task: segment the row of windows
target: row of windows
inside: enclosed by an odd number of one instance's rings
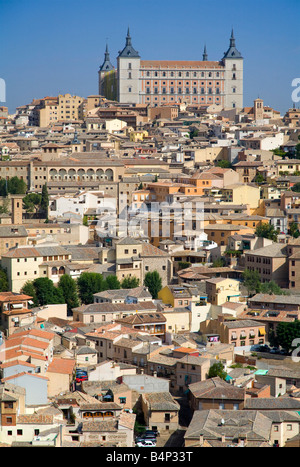
[[[204,72],[190,71],[192,72],[186,71],[187,72],[178,71],[174,72],[174,71],[167,72],[163,71],[162,72],[154,71],[151,72],[146,70],[145,75],[148,77],[152,76],[157,77],[161,76],[164,77],[171,76],[169,77],[174,77],[176,76],[181,77],[185,76],[186,77],[212,77],[210,78],[216,77],[220,77],[222,73],[218,72]]]
[[[265,269],[250,267],[247,268],[251,271],[255,271],[256,270],[260,273],[266,274],[267,275],[271,275],[271,271],[269,269]]]
[[[207,98],[201,97],[202,98],[197,97],[193,97],[192,100],[195,102],[197,102],[197,100],[201,100],[201,102],[204,102],[206,100],[210,102],[211,103],[213,99],[211,98],[213,97],[205,97]],[[218,103],[220,100],[220,98],[219,97],[215,97],[215,101]],[[151,98],[150,97],[146,97],[145,99],[148,103],[149,102]],[[175,97],[170,97],[170,101],[174,101],[175,99]],[[158,101],[158,97],[154,97],[153,99],[154,101]],[[161,99],[162,101],[166,101],[166,97],[162,97]],[[232,106],[235,107],[235,103],[233,103]],[[157,105],[157,104],[158,103],[154,104]]]
[[[271,260],[270,258],[258,257],[248,256],[248,260],[249,262],[253,262],[267,264],[271,264]]]
[[[177,88],[177,90],[175,90],[171,87],[169,93],[167,93],[167,89],[166,88],[162,88],[161,93],[163,94],[176,94],[174,93],[181,94],[197,94],[199,93],[197,88],[192,88],[192,90],[189,88],[182,89],[181,87]],[[200,94],[204,95],[206,94],[211,95],[213,94],[213,90],[212,88],[208,88],[207,92],[205,92],[205,88],[201,88],[200,93]],[[153,91],[154,94],[158,94],[159,92],[158,88],[156,86]],[[146,89],[146,94],[151,94],[151,90],[148,86]],[[215,94],[220,94],[220,90],[221,89],[217,88],[215,90]]]
[[[170,83],[169,83],[171,86],[175,84],[182,85],[184,85],[184,83],[180,81],[178,83],[174,83],[174,81],[170,81]],[[192,82],[186,81],[186,86],[191,86],[192,84]],[[194,86],[196,86],[200,83],[197,83],[195,80],[193,83]],[[214,83],[210,81],[208,83],[209,86],[212,86]],[[162,84],[163,86],[167,84],[169,84],[165,81],[163,81]],[[220,85],[220,82],[218,81],[217,80],[215,84],[218,86]],[[205,82],[201,81],[201,86],[203,86],[206,84]],[[146,85],[150,85],[151,83],[152,82],[148,81],[147,80]],[[160,84],[156,81],[154,81],[154,85],[157,85]]]

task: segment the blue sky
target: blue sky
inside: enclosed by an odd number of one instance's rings
[[[235,33],[237,47],[244,57],[244,106],[252,105],[254,99],[259,96],[264,99],[265,104],[283,112],[293,105],[291,97],[293,89],[291,85],[293,79],[300,77],[300,41],[299,36],[300,0],[187,0],[183,1],[173,0],[107,0],[0,0],[1,27],[0,32],[1,54],[1,77],[6,81],[6,104],[13,113],[17,106],[27,103],[36,98],[68,92],[85,97],[97,93],[97,73],[103,58],[107,40],[112,62],[116,66],[116,56],[124,45],[128,25],[130,29],[133,43],[143,59],[201,60],[205,42],[209,60],[220,60],[228,47],[232,26]]]

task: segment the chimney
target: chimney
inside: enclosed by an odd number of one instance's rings
[[[199,438],[199,442],[200,446],[203,446],[204,441],[204,437],[202,433],[201,433]]]

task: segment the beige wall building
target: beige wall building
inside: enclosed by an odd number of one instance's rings
[[[227,302],[231,301],[235,302],[239,302],[240,292],[239,288],[240,286],[240,281],[229,278],[213,278],[206,281],[206,285],[207,301],[214,305],[221,305]]]
[[[64,95],[60,95],[56,97],[49,98],[45,98],[41,100],[41,107],[39,110],[39,127],[46,127],[50,125],[59,121],[76,121],[83,120],[85,113],[85,99],[81,97],[67,93]]]
[[[177,430],[179,423],[179,412],[180,406],[173,398],[169,392],[165,392],[161,393],[152,393],[142,394],[141,399],[142,410],[144,414],[145,424],[152,429],[156,429],[161,433],[166,431],[168,432]]]

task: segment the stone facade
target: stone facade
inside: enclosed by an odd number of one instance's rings
[[[113,67],[109,59],[108,50],[106,49],[104,61],[99,71],[99,91],[108,93],[104,96],[109,98],[116,93],[110,87],[117,86],[117,100],[122,103],[147,104],[156,106],[181,102],[187,104],[220,105],[226,108],[243,108],[243,58],[235,45],[235,38],[232,30],[229,48],[220,61],[208,61],[205,47],[202,60],[188,61],[142,60],[138,52],[133,48],[130,33],[128,28],[125,46],[117,58],[117,70]],[[110,86],[107,90],[107,78],[109,78]],[[116,81],[110,77],[116,77]]]

